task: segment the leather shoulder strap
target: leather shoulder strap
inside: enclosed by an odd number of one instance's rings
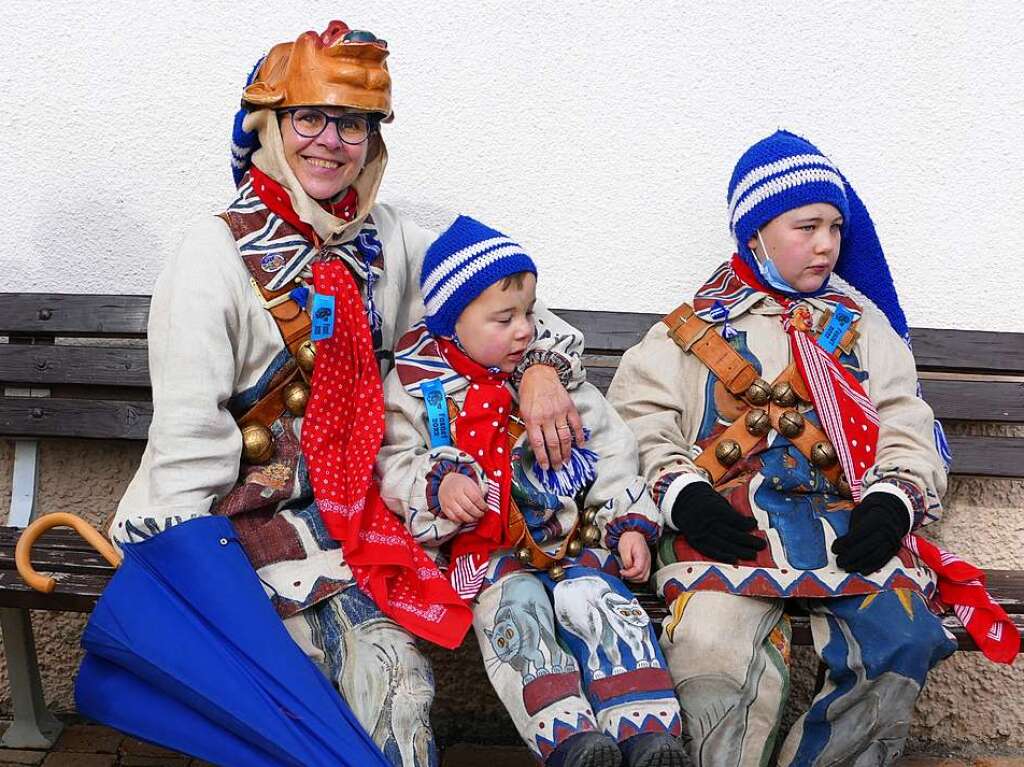
[[[715,330],[714,326],[698,317],[690,305],[684,302],[661,321],[667,326],[669,335],[678,346],[688,353],[692,353],[718,377],[732,395],[741,396],[759,377],[756,369],[746,360]]]

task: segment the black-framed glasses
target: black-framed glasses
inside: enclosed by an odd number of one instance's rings
[[[365,142],[375,127],[376,122],[365,115],[350,113],[333,116],[316,107],[298,107],[280,110],[289,114],[293,129],[299,135],[306,138],[315,138],[321,135],[328,125],[334,123],[339,138],[344,144],[357,145]]]

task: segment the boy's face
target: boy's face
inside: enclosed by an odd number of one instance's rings
[[[511,279],[504,288],[501,280],[492,285],[467,306],[454,326],[459,339],[466,353],[479,364],[511,373],[522,358],[534,335],[534,311],[536,279],[532,273],[524,273],[518,287],[516,278]]]
[[[825,203],[815,203],[790,210],[772,220],[760,230],[763,248],[756,235],[749,240],[748,245],[760,262],[764,257],[764,248],[787,283],[799,292],[812,292],[820,288],[833,270],[839,255],[841,240],[842,215],[835,206]]]

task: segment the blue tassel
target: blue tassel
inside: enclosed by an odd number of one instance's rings
[[[557,471],[551,468],[543,469],[537,463],[533,464],[532,471],[534,476],[544,490],[558,496],[571,497],[575,495],[596,479],[596,465],[599,458],[598,454],[591,450],[573,445],[571,449],[569,460]]]

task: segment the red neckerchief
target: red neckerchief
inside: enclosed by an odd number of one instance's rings
[[[861,499],[863,476],[874,463],[879,431],[878,412],[858,380],[831,354],[822,349],[806,330],[809,323],[800,323],[795,316],[797,301],[764,285],[749,265],[735,253],[732,260],[732,268],[743,283],[774,298],[784,307],[783,325],[789,337],[793,357],[797,364],[801,377],[810,393],[823,428],[836,450],[855,502]]]
[[[290,197],[282,185],[264,173],[257,166],[252,166],[250,173],[254,191],[271,212],[275,213],[301,233],[305,238],[319,247],[320,240],[311,226],[300,219],[293,207]],[[358,193],[351,185],[339,201],[325,205],[321,203],[325,210],[333,215],[349,222],[354,216],[358,205]]]
[[[791,310],[796,301],[763,285],[756,274],[738,255],[733,255],[732,268],[745,284],[774,297],[786,310],[784,325],[790,337],[793,356],[812,396],[823,427],[843,460],[845,446],[846,454],[843,466],[852,489],[855,501],[860,501],[863,473],[874,463],[879,431],[877,411],[859,383],[832,355],[828,354],[792,321]],[[1012,663],[1020,646],[1019,632],[1002,607],[995,603],[986,589],[984,572],[956,556],[944,551],[920,536],[909,533],[902,542],[936,573],[938,597],[943,606],[951,606],[984,655],[995,662]]]
[[[457,593],[466,600],[472,599],[480,589],[490,553],[513,542],[506,540],[507,522],[511,491],[511,460],[508,433],[508,427],[513,401],[512,394],[507,385],[508,374],[488,370],[471,359],[448,339],[437,339],[438,350],[451,368],[470,382],[463,406],[458,416],[455,437],[456,447],[469,455],[484,469],[488,486],[487,499],[489,510],[474,526],[467,526],[452,542],[449,578]]]
[[[363,302],[354,278],[345,264],[337,261],[313,263],[314,290],[335,297],[335,324],[332,336],[318,342],[310,396],[302,427],[301,446],[318,507],[329,534],[341,543],[343,553],[360,589],[372,597],[381,611],[411,632],[447,648],[458,647],[468,629],[473,615],[434,564],[382,501],[371,473],[384,433],[384,408],[382,383]]]

